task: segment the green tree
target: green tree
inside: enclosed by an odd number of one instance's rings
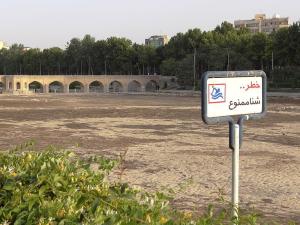
[[[112,74],[120,74],[128,72],[128,68],[130,68],[132,63],[130,59],[129,60],[130,52],[130,48],[132,47],[132,43],[129,39],[123,38],[112,37],[107,39],[106,58],[108,62],[109,67],[108,71]]]
[[[40,63],[41,63],[41,53],[39,49],[31,49],[27,51],[25,51],[23,56],[24,72],[26,74],[39,74],[42,66]]]
[[[66,56],[67,71],[65,72],[68,74],[80,74],[81,72],[81,64],[82,60],[81,55],[80,49],[81,51],[81,40],[77,38],[72,38],[68,44],[67,42],[67,46],[65,54]]]
[[[161,63],[160,68],[160,70],[162,74],[170,76],[174,76],[174,75],[178,74],[177,69],[178,66],[176,60],[173,58],[168,58],[170,59],[166,59]]]
[[[270,39],[271,38],[264,33],[256,33],[258,34],[254,34],[251,40],[251,51],[250,55],[253,62],[253,65],[255,69],[264,69],[265,63],[267,58],[270,54],[268,51],[267,52],[269,43]]]

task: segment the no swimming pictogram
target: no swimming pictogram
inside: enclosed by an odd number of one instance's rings
[[[209,104],[218,103],[222,103],[226,102],[226,85],[225,83],[223,84],[209,84],[208,93],[208,102]]]

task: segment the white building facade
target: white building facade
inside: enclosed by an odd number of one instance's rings
[[[289,25],[289,18],[287,17],[280,17],[279,15],[275,15],[271,18],[266,18],[266,14],[256,14],[254,19],[246,20],[238,20],[234,21],[234,25],[236,29],[247,28],[249,29],[251,33],[265,33],[269,34],[273,32],[277,31],[282,28],[288,27]]]
[[[0,42],[0,50],[3,49],[8,49],[9,48],[6,44],[5,42],[1,41]]]

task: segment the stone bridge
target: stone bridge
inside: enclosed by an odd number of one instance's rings
[[[176,82],[174,77],[165,77],[158,75],[0,75],[0,89],[1,93],[15,93],[19,94],[36,93],[87,93],[92,92],[96,93],[107,92],[153,92],[166,87],[174,85]]]

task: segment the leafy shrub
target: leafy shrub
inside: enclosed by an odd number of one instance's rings
[[[211,206],[207,213],[199,218],[195,218],[190,212],[177,212],[168,205],[168,198],[161,193],[151,194],[142,192],[123,184],[110,184],[106,179],[108,172],[114,167],[117,162],[99,157],[93,157],[87,160],[76,158],[73,153],[58,151],[53,147],[49,147],[46,151],[41,152],[27,151],[13,151],[0,153],[0,224],[30,225],[35,224],[43,225],[84,224],[88,225],[99,224],[168,224],[228,224],[231,215],[225,209],[215,215]],[[256,216],[246,215],[236,224],[256,224]]]

